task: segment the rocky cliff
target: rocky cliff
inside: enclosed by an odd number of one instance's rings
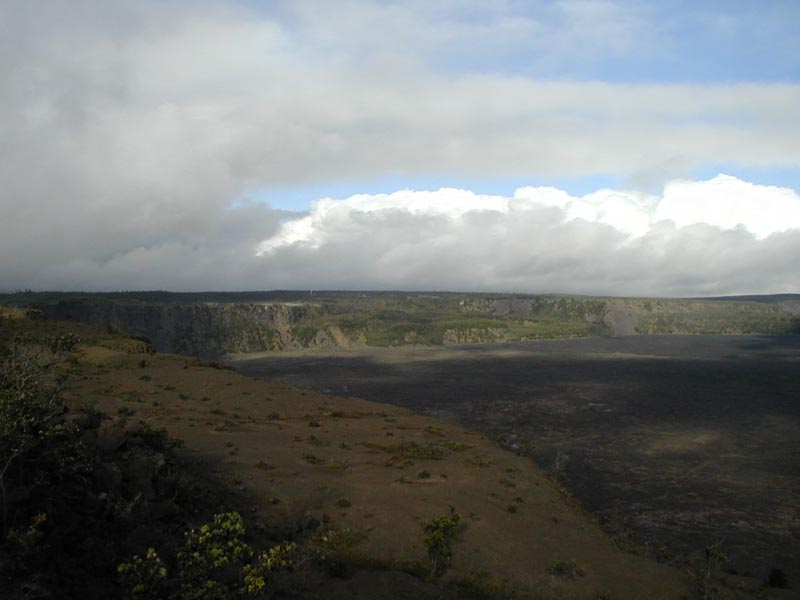
[[[602,335],[727,333],[731,334],[783,334],[800,332],[800,318],[796,299],[779,302],[617,298],[563,296],[448,294],[365,294],[331,293],[318,300],[230,302],[162,301],[158,302],[86,296],[45,303],[38,308],[49,317],[74,320],[134,332],[149,339],[158,351],[209,357],[223,354],[356,345],[459,344]]]
[[[316,329],[309,339],[303,336],[302,325],[314,319],[318,310],[312,305],[296,305],[284,303],[234,304],[199,303],[195,304],[155,304],[79,301],[67,301],[43,308],[43,312],[50,318],[75,320],[122,330],[132,331],[149,339],[158,351],[199,356],[218,356],[225,353],[232,353],[290,349],[308,346],[329,346],[338,344],[326,331]]]

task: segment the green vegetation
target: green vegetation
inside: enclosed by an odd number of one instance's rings
[[[364,442],[360,445],[394,455],[393,459],[441,460],[446,456],[445,450],[436,443],[429,443],[423,446],[412,441],[394,445],[383,445],[374,443]]]
[[[718,596],[720,590],[714,583],[714,577],[718,569],[727,562],[728,558],[721,550],[722,542],[719,541],[706,547],[704,553],[704,561],[701,567],[696,571],[696,582],[700,593],[703,600],[709,600]]]
[[[0,532],[0,597],[9,599],[64,597],[193,600],[271,597],[285,585],[297,590],[299,580],[288,571],[312,561],[325,571],[327,563],[367,538],[365,532],[313,527],[291,542],[281,542],[259,552],[247,542],[245,522],[239,513],[230,511],[213,515],[208,522],[181,535],[187,524],[230,502],[225,485],[211,479],[207,467],[186,461],[176,453],[183,443],[169,436],[166,430],[141,421],[136,426],[126,423],[135,412],[125,404],[116,409],[112,418],[71,398],[69,409],[59,390],[70,375],[79,372],[75,356],[66,354],[76,346],[29,335],[10,340],[11,328],[3,321],[0,332],[0,498],[3,520]],[[350,468],[341,461],[330,461],[331,468]],[[337,506],[348,508],[351,500],[340,498]],[[261,468],[268,469],[272,466],[262,461]]]
[[[129,600],[154,600],[166,598],[173,600],[222,600],[257,597],[264,594],[275,573],[291,568],[298,561],[298,545],[292,542],[283,542],[257,554],[243,539],[245,532],[244,522],[238,513],[230,512],[215,515],[212,521],[186,533],[183,547],[177,554],[177,577],[168,582],[168,571],[161,559],[153,548],[149,548],[143,558],[135,554],[131,561],[120,564],[118,568],[125,598]],[[171,588],[179,587],[176,591],[170,592]]]
[[[431,577],[441,576],[452,560],[452,545],[462,519],[459,513],[452,509],[449,514],[423,523],[425,533],[424,542],[428,555]]]
[[[165,455],[179,444],[164,432],[145,425],[122,431],[125,415],[113,423],[89,407],[67,419],[66,406],[58,389],[70,360],[60,361],[49,352],[54,347],[60,352],[69,345],[29,339],[22,344],[13,343],[1,350],[0,365],[0,496],[3,520],[0,536],[0,594],[4,597],[48,597],[57,590],[71,597],[96,597],[115,587],[114,559],[129,546],[128,534],[135,526],[149,540],[158,540],[165,525],[157,523],[151,502],[174,507],[195,495],[187,478],[176,478],[165,469]],[[145,556],[137,567],[145,578],[158,572],[156,561]],[[137,442],[124,452],[117,451],[127,437]]]
[[[572,579],[585,575],[584,570],[578,566],[574,560],[570,560],[566,561],[562,560],[556,560],[551,567],[547,569],[548,573],[554,576],[563,578]]]
[[[451,581],[448,586],[458,600],[516,600],[526,597],[518,585],[511,584],[504,582],[496,582],[491,579],[489,573],[483,570],[475,570],[463,577]]]
[[[225,428],[252,417],[241,406],[243,396],[261,397],[260,393],[232,387],[228,397],[221,392],[212,404],[204,389],[185,389],[182,378],[194,375],[180,370],[173,380],[160,356],[147,361],[86,346],[83,328],[80,337],[59,334],[20,338],[0,352],[0,499],[3,521],[0,537],[0,598],[89,597],[164,598],[170,600],[264,597],[303,597],[299,586],[287,591],[284,584],[309,576],[348,578],[359,555],[345,551],[366,538],[366,532],[320,530],[322,525],[303,522],[251,527],[236,510],[236,496],[251,479],[230,471],[224,481],[238,490],[201,489],[207,482],[187,473],[180,441],[170,437],[165,429],[137,419],[158,414],[154,423],[187,421],[187,414],[150,410],[152,392],[166,405],[180,398],[212,413],[237,419],[225,422]],[[336,436],[333,419],[377,416],[374,430],[360,432],[368,439],[381,440],[384,429],[398,429],[394,444],[361,444],[392,457],[386,464],[403,467],[405,490],[428,493],[464,478],[463,464],[485,470],[473,472],[492,485],[492,511],[470,516],[475,532],[499,513],[502,521],[523,524],[539,507],[519,468],[506,463],[483,447],[461,442],[458,430],[420,425],[406,414],[344,410],[329,412],[329,401],[317,400],[298,411],[276,391],[274,406],[286,412],[268,414],[270,432],[283,428],[300,443],[292,461],[300,454],[321,475],[330,483],[326,469],[349,470],[350,463],[331,456],[335,448],[348,451],[357,474],[362,457]],[[449,567],[463,517],[453,510],[448,515],[423,523],[428,563],[415,562],[413,568],[387,562],[383,568],[402,569],[462,598],[524,597],[484,576],[453,572],[443,581],[437,580]],[[313,510],[327,509],[342,518],[371,518],[372,503],[351,489],[332,485]],[[721,555],[712,547],[697,583],[704,598],[714,596]],[[289,512],[295,501],[290,490],[267,488],[270,505],[278,506],[274,514]],[[556,561],[545,571],[555,577],[570,579],[585,574],[575,561]],[[97,404],[110,414],[103,414],[81,398],[80,390],[106,397]],[[256,455],[248,458],[251,465],[265,472],[277,468]],[[236,442],[226,437],[215,437],[215,446],[238,451]],[[771,586],[786,587],[786,576],[777,569],[770,576]],[[13,328],[0,321],[0,347]],[[595,576],[596,564],[579,554],[580,563]],[[144,386],[140,374],[146,367],[156,381]],[[127,390],[124,369],[134,367],[129,377],[138,391]],[[226,374],[212,385],[236,385],[236,380]],[[264,408],[252,410],[262,424]],[[448,476],[438,471],[451,469],[451,482],[441,482]],[[64,382],[68,403],[59,394]],[[536,572],[544,579],[546,562]],[[450,463],[425,462],[449,457]],[[386,476],[394,471],[369,468]],[[207,369],[194,361],[188,368]],[[92,381],[78,388],[76,380]],[[250,503],[242,514],[252,515]],[[294,541],[274,544],[285,537]]]
[[[2,510],[2,537],[6,536],[12,526],[25,519],[23,515],[17,514],[23,507],[9,500],[10,495],[39,478],[54,475],[60,464],[71,460],[79,461],[82,449],[78,443],[74,425],[58,421],[57,417],[65,411],[55,387],[45,384],[43,368],[36,356],[29,353],[15,344],[2,356],[2,370],[0,374],[0,502]],[[56,455],[63,449],[65,456],[61,459]]]
[[[724,300],[609,298],[577,296],[541,296],[512,294],[403,293],[395,292],[324,292],[311,295],[304,292],[261,292],[182,294],[155,292],[102,294],[30,293],[0,295],[0,305],[27,306],[55,318],[89,321],[99,325],[122,323],[136,324],[137,333],[153,340],[160,350],[202,356],[220,355],[229,352],[248,352],[324,346],[349,345],[390,346],[480,343],[635,333],[650,334],[672,333],[779,334],[800,334],[799,297],[791,295]]]

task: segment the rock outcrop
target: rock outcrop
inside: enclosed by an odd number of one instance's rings
[[[158,351],[209,357],[235,353],[365,345],[395,346],[404,345],[489,343],[535,339],[603,335],[670,334],[783,334],[800,332],[800,303],[796,298],[774,303],[745,300],[704,300],[515,295],[448,294],[358,294],[330,292],[318,302],[309,300],[220,302],[182,301],[148,301],[87,296],[76,299],[66,299],[37,306],[48,318],[70,319],[135,333],[147,338]]]

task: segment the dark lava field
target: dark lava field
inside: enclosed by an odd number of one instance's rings
[[[338,395],[350,395],[397,405],[462,424],[485,433],[504,447],[529,455],[555,476],[612,531],[634,531],[654,554],[686,556],[702,552],[704,547],[718,541],[730,559],[727,567],[763,578],[775,567],[785,571],[792,586],[800,586],[800,337],[726,336],[633,336],[466,346],[337,349],[231,357],[237,372]]]

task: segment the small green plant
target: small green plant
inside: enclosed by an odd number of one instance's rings
[[[350,461],[339,459],[330,459],[326,464],[326,468],[336,471],[347,471],[351,469]]]
[[[712,583],[714,575],[718,568],[728,561],[728,557],[721,551],[722,539],[706,547],[704,554],[704,562],[701,568],[696,575],[696,579],[699,590],[702,595],[703,600],[709,600],[717,596],[719,592],[718,588]]]
[[[243,540],[245,533],[244,523],[239,513],[216,514],[212,521],[186,533],[183,547],[177,554],[177,577],[170,580],[164,563],[153,548],[149,549],[144,557],[136,556],[130,561],[119,565],[118,571],[123,589],[123,597],[127,600],[159,600],[167,597],[173,600],[222,600],[257,597],[264,593],[275,573],[292,567],[298,559],[298,546],[293,542],[284,542],[257,554]],[[168,594],[168,586],[176,590],[172,594]]]
[[[448,582],[447,586],[459,600],[514,600],[521,597],[519,585],[493,581],[486,570],[474,570],[462,577]]]
[[[559,448],[556,453],[551,471],[552,476],[555,481],[561,483],[566,479],[566,467],[569,457],[566,453],[565,455]]]
[[[455,452],[459,452],[471,449],[475,446],[465,443],[452,440],[444,440],[439,442],[440,445],[445,447]]]
[[[574,579],[585,574],[584,570],[577,565],[576,561],[572,560],[565,561],[563,560],[556,560],[553,564],[547,571],[550,575],[570,579]]]
[[[47,523],[47,516],[44,512],[33,516],[26,527],[11,528],[6,535],[0,547],[3,551],[0,555],[0,572],[4,572],[4,576],[11,573],[24,571],[26,565],[35,560],[40,550],[40,542],[44,536],[43,528]]]
[[[81,342],[81,338],[77,334],[71,333],[65,333],[58,336],[51,336],[46,338],[45,341],[51,352],[55,354],[57,353],[68,352],[74,349]]]
[[[241,516],[236,513],[223,513],[214,516],[213,521],[202,526],[198,529],[187,532],[183,549],[177,554],[184,597],[204,597],[193,595],[196,591],[227,587],[225,584],[236,576],[237,572],[252,555],[252,550],[241,540],[245,533],[245,528]]]
[[[245,565],[242,571],[243,584],[239,590],[240,596],[251,597],[262,593],[276,572],[289,569],[296,562],[297,546],[294,542],[284,542],[259,554],[253,563]]]
[[[123,597],[127,600],[158,600],[164,597],[164,585],[167,575],[167,571],[162,561],[153,548],[149,548],[143,558],[136,554],[130,562],[120,564],[117,569],[124,592]]]
[[[422,523],[426,534],[423,540],[428,554],[431,577],[437,577],[445,571],[452,559],[452,544],[462,520],[461,515],[452,508],[448,515]]]
[[[134,411],[128,407],[124,406],[120,406],[116,411],[116,415],[120,417],[127,417],[132,416],[134,415]]]
[[[319,458],[309,451],[304,451],[302,457],[304,461],[309,463],[313,465],[319,465],[324,463],[325,461]]]
[[[309,555],[321,560],[327,559],[334,555],[340,554],[349,550],[356,546],[368,538],[367,532],[360,530],[331,528],[318,531],[308,541],[307,551]]]
[[[148,445],[160,451],[165,451],[179,448],[184,446],[184,441],[179,438],[174,438],[170,436],[165,428],[155,428],[145,421],[140,421],[137,435]]]
[[[464,462],[468,466],[476,468],[486,468],[490,466],[490,461],[483,456],[477,455],[470,457],[466,458]]]

